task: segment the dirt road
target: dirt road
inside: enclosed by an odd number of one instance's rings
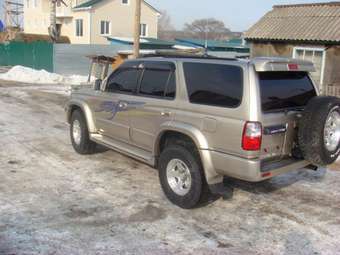
[[[235,189],[233,198],[228,201],[218,200],[204,207],[189,211],[179,209],[168,202],[161,191],[156,171],[131,159],[114,152],[101,149],[97,154],[90,156],[81,156],[76,154],[71,147],[68,135],[68,127],[65,123],[62,105],[66,98],[64,86],[37,86],[0,82],[0,254],[205,254],[340,254],[340,166],[334,165],[331,170],[321,169],[316,172],[308,170],[301,170],[277,177],[267,183],[253,184],[231,180],[227,180]]]

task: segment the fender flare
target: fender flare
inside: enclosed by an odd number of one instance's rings
[[[96,133],[97,130],[96,130],[94,118],[93,114],[90,108],[87,104],[82,101],[72,99],[74,100],[70,100],[65,108],[66,108],[67,114],[67,122],[70,123],[70,121],[72,109],[74,106],[79,107],[82,111],[85,117],[87,124],[89,132],[90,133]]]
[[[163,124],[160,129],[159,133],[155,141],[153,152],[156,157],[160,155],[159,148],[159,144],[164,133],[168,131],[172,131],[177,132],[190,137],[198,149],[203,167],[206,180],[209,185],[220,183],[223,181],[223,176],[217,173],[214,167],[209,149],[208,141],[199,129],[191,125],[184,123],[176,122],[172,122],[170,121]]]

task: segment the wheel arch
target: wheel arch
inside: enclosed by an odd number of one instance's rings
[[[90,108],[86,103],[77,101],[71,101],[68,103],[67,110],[67,122],[70,123],[72,115],[72,114],[75,110],[79,110],[83,113],[86,120],[87,126],[90,133],[95,133],[96,131],[96,129],[94,119],[92,112]]]
[[[184,137],[191,140],[198,150],[203,149],[208,149],[208,143],[201,131],[194,127],[190,125],[182,123],[178,123],[178,124],[171,123],[171,125],[164,125],[161,129],[155,141],[154,148],[154,154],[155,156],[159,156],[161,149],[162,142],[169,136],[176,136],[176,135]]]
[[[208,143],[206,139],[200,130],[190,125],[183,123],[176,123],[172,122],[162,126],[162,127],[155,141],[154,148],[154,154],[157,159],[161,152],[162,142],[169,136],[176,135],[184,137],[192,142],[195,146],[197,150],[203,167],[206,180],[208,184],[213,184],[221,182],[223,180],[223,176],[222,176],[216,172],[213,166]]]

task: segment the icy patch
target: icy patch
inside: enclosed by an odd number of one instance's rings
[[[63,76],[55,73],[51,73],[44,70],[37,70],[30,68],[18,65],[13,67],[7,72],[0,75],[0,79],[5,80],[21,82],[27,83],[44,84],[68,84],[75,85],[85,83],[87,82],[87,76],[74,75],[68,76]]]

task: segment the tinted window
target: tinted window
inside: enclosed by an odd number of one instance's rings
[[[146,69],[144,72],[143,77],[140,88],[140,94],[153,96],[164,97],[166,86],[168,82],[170,75],[170,70],[164,70]]]
[[[121,92],[128,93],[135,92],[136,90],[139,73],[139,70],[135,69],[124,69],[116,71],[112,74],[108,81],[107,91],[112,92]]]
[[[176,79],[175,79],[176,77],[174,72],[172,72],[170,77],[169,80],[165,96],[168,98],[175,98],[176,92]]]
[[[259,72],[260,87],[262,104],[262,110],[265,112],[285,109],[290,108],[295,108],[305,106],[312,97],[316,96],[316,92],[309,77],[307,73],[303,72]]]
[[[243,73],[241,67],[227,65],[215,64],[189,63],[184,63],[184,68],[185,76],[189,98],[192,103],[226,107],[235,107],[239,105],[241,101],[243,89]]]

